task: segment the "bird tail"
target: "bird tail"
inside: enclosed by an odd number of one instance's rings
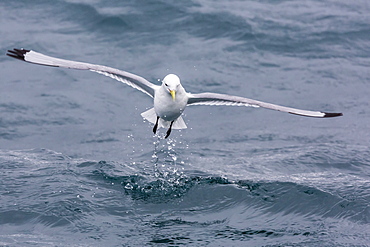
[[[151,123],[155,124],[157,119],[157,115],[153,107],[150,109],[142,113],[141,114],[142,117]],[[180,115],[174,122],[172,126],[172,129],[186,129],[187,127],[182,117]],[[171,122],[170,121],[166,121],[162,119],[159,119],[158,126],[160,128],[169,128]]]

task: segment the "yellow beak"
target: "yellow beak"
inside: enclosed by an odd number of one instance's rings
[[[169,91],[172,97],[173,101],[175,101],[176,91],[175,90],[171,90]]]

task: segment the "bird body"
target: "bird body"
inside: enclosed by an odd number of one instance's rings
[[[324,118],[342,116],[342,113],[329,113],[317,111],[311,111],[282,106],[255,100],[242,97],[215,93],[205,93],[193,94],[186,92],[182,85],[178,76],[173,74],[167,75],[163,80],[161,85],[156,85],[137,75],[128,72],[105,66],[61,59],[45,55],[31,50],[21,49],[16,49],[12,50],[8,50],[8,56],[31,63],[48,66],[69,68],[73,69],[88,70],[110,77],[126,84],[144,93],[153,98],[154,107],[140,114],[150,122],[154,124],[153,131],[155,134],[158,128],[168,128],[165,138],[169,136],[172,129],[183,129],[187,127],[181,116],[187,105],[220,105],[245,106],[262,107],[270,109],[308,117]]]
[[[183,112],[188,103],[188,99],[187,94],[180,82],[180,80],[177,76],[173,74],[169,74],[163,79],[162,86],[158,88],[155,92],[154,99],[154,107],[155,111],[160,118],[167,121],[172,121],[177,119]]]

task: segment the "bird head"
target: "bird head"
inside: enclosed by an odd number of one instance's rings
[[[181,85],[180,82],[180,80],[178,76],[174,74],[168,74],[163,80],[162,86],[171,94],[173,100],[175,101],[176,97],[176,92],[178,88],[179,85]]]

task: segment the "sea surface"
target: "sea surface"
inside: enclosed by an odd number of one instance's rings
[[[283,0],[244,1],[210,0],[177,1],[171,0],[31,0],[0,0],[0,246],[308,246],[370,246],[370,2],[366,0],[307,0],[303,1]],[[194,93],[207,91],[241,96],[291,107],[329,112],[343,112],[343,117],[325,119],[307,118],[260,108],[218,106],[193,106],[186,109],[184,119],[189,128],[179,131],[174,129],[169,139],[163,139],[166,130],[160,129],[158,137],[152,134],[152,125],[141,118],[140,113],[152,107],[152,99],[140,92],[112,79],[90,72],[40,66],[25,63],[6,56],[6,50],[15,48],[25,48],[61,58],[105,65],[134,73],[159,84],[165,75],[172,73],[179,75],[186,90]]]

